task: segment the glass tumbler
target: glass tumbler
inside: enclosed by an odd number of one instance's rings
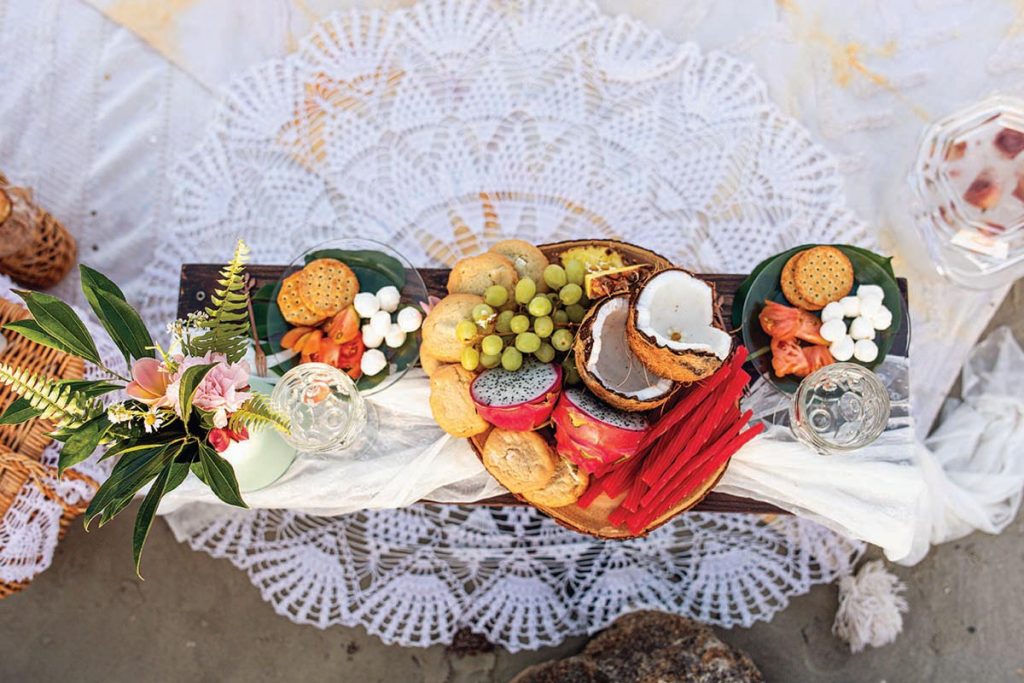
[[[285,440],[299,451],[321,454],[345,449],[353,444],[362,433],[367,424],[367,406],[353,380],[345,373],[329,365],[318,363],[304,363],[288,371],[278,382],[271,395],[272,406],[290,419],[290,431]]]
[[[878,438],[886,427],[890,414],[890,399],[885,385],[873,371],[855,363],[835,363],[821,368],[804,379],[799,386],[790,407],[790,426],[796,438],[823,454],[852,450],[866,446]]]

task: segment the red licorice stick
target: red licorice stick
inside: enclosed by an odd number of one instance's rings
[[[672,477],[667,480],[659,493],[643,503],[645,507],[652,506],[656,508],[682,486],[686,479],[701,468],[732,440],[747,424],[752,414],[750,410],[738,418],[727,423],[724,429],[715,430],[719,433],[708,442],[707,446],[686,462],[684,467],[680,468]]]
[[[675,449],[676,457],[668,458],[669,466],[661,473],[658,486],[649,481],[652,487],[641,502],[646,506],[653,497],[652,492],[662,489],[708,441],[738,399],[751,377],[740,369],[716,397],[706,418],[700,421],[694,435],[686,441],[681,453]]]
[[[659,517],[688,497],[718,471],[721,466],[727,461],[744,445],[764,430],[764,423],[757,423],[749,428],[722,441],[701,467],[694,471],[682,481],[668,489],[670,493],[664,496],[661,501],[642,509],[640,514],[633,517],[627,522],[631,533],[638,533]]]
[[[682,450],[682,445],[688,443],[694,436],[698,430],[708,419],[710,414],[714,407],[715,400],[710,396],[707,400],[703,401],[694,413],[685,421],[681,424],[676,432],[658,443],[658,449],[647,457],[651,465],[645,468],[641,475],[641,480],[650,486],[655,486],[672,464],[675,457]]]
[[[748,355],[745,346],[740,346],[735,351],[732,357],[727,364],[709,378],[700,383],[678,402],[655,423],[641,442],[640,449],[644,449],[665,433],[684,417],[691,412],[720,384],[724,381],[743,365]]]
[[[639,506],[641,499],[648,489],[648,487],[641,479],[636,478],[626,498],[621,505],[630,512],[636,512]]]
[[[603,478],[597,478],[592,481],[584,493],[577,501],[578,506],[585,509],[591,505],[597,497],[601,495],[604,491],[604,487],[607,477]]]
[[[643,462],[641,458],[634,456],[608,476],[604,487],[609,496],[614,498],[620,495],[632,486],[638,475]]]

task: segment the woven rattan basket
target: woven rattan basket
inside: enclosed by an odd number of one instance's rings
[[[37,486],[45,496],[64,507],[61,522],[61,537],[72,519],[84,512],[84,506],[67,506],[48,483],[55,478],[54,468],[41,462],[42,453],[52,441],[47,435],[54,425],[44,420],[31,420],[20,425],[0,426],[0,523],[25,486]],[[0,356],[4,363],[56,379],[81,379],[84,375],[84,365],[81,359],[44,347],[17,334],[5,333],[9,343]],[[29,317],[27,309],[0,298],[0,325]],[[8,387],[0,387],[0,411],[6,409],[16,396]],[[25,587],[26,583],[0,583],[0,599]],[[99,485],[87,477],[68,470],[63,476],[85,480],[94,488]]]
[[[0,227],[9,229],[22,240],[16,252],[0,258],[0,271],[26,287],[49,288],[61,281],[73,266],[77,255],[77,246],[74,239],[56,218],[33,203],[31,190],[12,186],[4,175],[0,172]]]

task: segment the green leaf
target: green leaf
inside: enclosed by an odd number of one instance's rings
[[[174,459],[182,447],[184,439],[167,444],[159,445],[121,457],[113,469],[109,478],[101,485],[87,509],[84,517],[86,529],[91,521],[108,507],[126,498],[130,499],[139,490],[158,475],[161,469]],[[120,508],[111,513],[105,514],[101,525],[114,517]]]
[[[183,462],[177,461],[171,464],[171,472],[166,489],[166,493],[173,491],[184,482],[187,477],[190,470],[190,466],[188,462]]]
[[[54,349],[72,355],[77,355],[74,349],[66,345],[43,330],[35,320],[28,319],[9,322],[4,325],[4,329],[11,330],[20,334],[26,338],[43,346]]]
[[[180,381],[179,390],[179,399],[181,411],[181,418],[187,429],[191,415],[193,398],[196,391],[209,371],[216,365],[214,364],[205,364],[190,367],[186,369]]]
[[[96,346],[84,324],[72,308],[55,297],[43,293],[18,290],[16,292],[23,300],[40,328],[67,348],[71,349],[73,354],[98,365],[102,365]]]
[[[201,461],[197,460],[192,462],[190,466],[191,472],[196,475],[198,479],[206,485],[209,486],[209,481],[206,475],[205,470]]]
[[[111,423],[105,414],[100,414],[75,430],[67,440],[59,455],[58,468],[58,475],[62,474],[67,468],[85,460],[95,451],[111,426]]]
[[[204,443],[199,443],[200,460],[207,477],[207,482],[211,489],[218,498],[227,504],[244,508],[248,507],[241,497],[233,467],[211,447]]]
[[[111,383],[104,380],[62,380],[57,383],[63,387],[68,387],[74,392],[78,393],[90,398],[95,398],[111,392],[123,389],[123,385]]]
[[[104,275],[82,264],[80,268],[83,292],[90,306],[103,326],[129,363],[131,358],[153,357],[154,351],[150,348],[153,344],[151,336],[137,311],[129,305],[121,289]]]
[[[175,463],[171,462],[166,465],[157,476],[150,490],[145,497],[137,513],[133,531],[133,553],[137,577],[141,578],[141,559],[143,548],[148,537],[153,521],[161,500],[167,488]]]
[[[0,417],[0,425],[17,425],[40,416],[42,411],[32,407],[31,402],[26,398],[19,396],[11,403]]]

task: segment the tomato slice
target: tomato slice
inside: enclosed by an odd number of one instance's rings
[[[799,323],[795,335],[797,338],[815,345],[829,346],[830,343],[820,335],[820,329],[822,325],[822,321],[815,315],[807,311],[799,310]]]
[[[772,338],[770,345],[772,356],[772,364],[773,370],[777,377],[783,377],[791,374],[801,378],[810,373],[810,364],[801,347],[797,341]]]
[[[774,339],[785,340],[794,340],[801,323],[800,310],[792,307],[787,306],[766,299],[765,305],[758,317],[763,330]]]
[[[835,360],[830,352],[829,346],[813,345],[812,346],[804,347],[802,351],[808,363],[809,367],[808,374],[812,373],[823,367],[834,363]]]

